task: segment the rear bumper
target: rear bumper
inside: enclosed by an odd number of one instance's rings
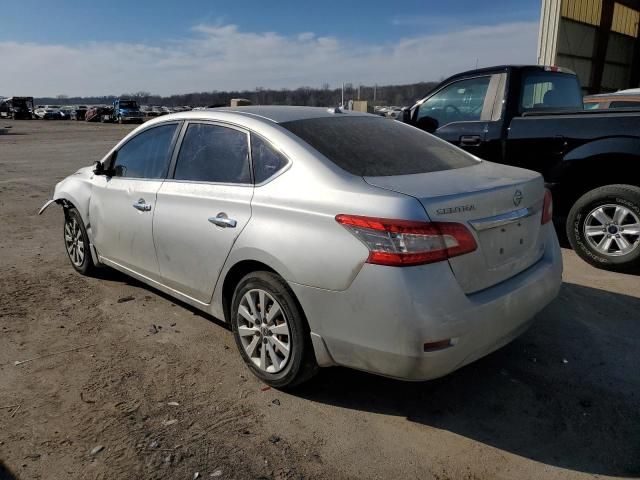
[[[408,268],[396,268],[366,264],[346,291],[329,291],[292,283],[292,287],[308,317],[317,351],[321,341],[326,350],[319,359],[323,365],[335,364],[405,380],[427,380],[445,375],[501,347],[525,331],[539,312],[557,296],[562,282],[562,260],[557,238],[551,225],[547,225],[545,253],[536,264],[506,281],[470,296],[463,293],[447,262]],[[452,338],[452,345],[446,349],[424,352],[424,344]]]

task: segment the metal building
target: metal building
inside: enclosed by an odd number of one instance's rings
[[[640,0],[542,0],[538,48],[538,64],[564,66],[577,73],[585,93],[596,93],[613,91],[640,86],[640,38],[639,34],[640,12]]]

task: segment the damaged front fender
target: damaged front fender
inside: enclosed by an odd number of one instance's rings
[[[38,212],[38,215],[41,215],[51,204],[56,203],[60,200],[50,199],[52,200],[49,200],[42,206]]]

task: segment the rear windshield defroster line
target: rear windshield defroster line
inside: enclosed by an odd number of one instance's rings
[[[317,118],[285,122],[280,125],[299,137],[337,165],[351,174],[359,176],[390,176],[425,173],[466,167],[477,164],[477,160],[470,155],[422,131],[394,120],[365,116],[353,117],[346,116],[342,117]]]

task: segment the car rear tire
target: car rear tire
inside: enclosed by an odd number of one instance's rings
[[[65,209],[64,237],[65,249],[71,263],[75,270],[84,275],[91,275],[96,268],[94,264],[91,256],[89,239],[82,219],[77,209],[72,207]]]
[[[273,272],[259,271],[246,275],[238,284],[233,295],[231,311],[231,323],[236,344],[243,359],[253,374],[265,383],[276,388],[291,388],[308,380],[315,374],[318,368],[311,343],[308,326],[302,310],[286,282]]]
[[[567,234],[570,244],[578,255],[593,266],[613,271],[630,272],[640,270],[640,188],[630,185],[608,185],[588,192],[578,199],[569,212],[567,224]]]

